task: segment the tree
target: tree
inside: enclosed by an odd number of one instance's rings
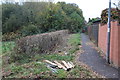
[[[22,16],[21,18],[22,12],[21,14],[22,10],[20,5],[17,4],[19,3],[12,4],[14,3],[5,3],[7,4],[2,4],[2,24],[3,34],[7,32],[11,32],[17,29],[19,29],[19,28],[22,24]]]
[[[84,25],[85,20],[84,19],[82,11],[76,4],[72,3],[68,3],[68,4],[64,2],[53,3],[51,2],[25,2],[21,4],[17,3],[3,3],[2,6],[2,24],[3,34],[9,33],[12,32],[16,33],[17,32],[24,33],[23,36],[26,35],[26,36],[29,35],[40,33],[42,33],[52,31],[65,29],[69,29],[72,32],[79,32]],[[37,31],[32,31],[32,30],[36,30]]]
[[[78,5],[74,4],[75,3],[69,4],[71,3],[67,4],[64,2],[58,2],[57,4],[61,5],[61,7],[67,16],[67,20],[68,19],[66,22],[67,24],[67,28],[72,32],[76,32],[80,31],[81,28],[84,27],[84,20],[85,22],[82,11],[83,10],[79,9]]]

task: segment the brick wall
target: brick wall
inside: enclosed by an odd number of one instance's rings
[[[120,67],[120,42],[117,41],[120,41],[120,24],[119,26],[117,21],[112,21],[111,24],[111,33],[110,44],[111,42],[110,47],[110,60],[113,65],[114,63],[114,66],[119,67]],[[101,26],[100,24],[99,26],[99,33],[98,44],[98,48],[99,46],[104,53],[105,54],[106,54],[106,50],[107,46],[106,47],[107,41],[107,24],[103,25]]]
[[[102,25],[104,26],[99,25],[99,31],[98,44],[98,48],[99,46],[104,53],[105,55],[106,51],[106,49],[107,45],[106,47],[107,41],[107,25]]]
[[[118,48],[118,54],[119,52],[118,57],[118,64],[120,67],[120,26],[119,24],[118,31],[118,45],[119,43]]]

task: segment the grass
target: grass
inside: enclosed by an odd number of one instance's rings
[[[10,75],[8,78],[11,77],[21,77],[19,78],[24,77],[26,77],[31,76],[31,77],[46,71],[50,71],[49,70],[45,65],[44,63],[31,62],[23,65],[18,65],[20,66],[13,65],[11,68],[11,72],[15,74]]]
[[[59,69],[57,73],[55,74],[60,78],[66,78],[68,73],[67,72],[67,71],[62,70],[64,69]]]
[[[39,55],[41,56],[40,59],[37,60],[41,60],[46,59],[48,60],[52,60],[50,61],[55,60],[62,60],[71,61],[72,59],[72,57],[67,55],[63,55],[63,56],[59,54],[48,54],[50,55],[44,54],[46,55]]]
[[[75,54],[77,50],[79,50],[78,46],[81,44],[80,41],[80,34],[72,34],[68,40],[68,45],[71,46],[70,49],[67,50],[68,54],[66,55],[62,55],[58,53],[52,54],[37,54],[33,56],[25,55],[19,56],[19,55],[17,56],[21,57],[21,59],[10,62],[12,63],[6,64],[5,65],[7,66],[3,67],[3,71],[4,77],[9,78],[38,78],[36,77],[45,78],[68,78],[73,77],[71,78],[88,77],[93,77],[91,76],[89,71],[77,65],[76,66],[75,68],[68,72],[69,71],[65,71],[62,69],[57,69],[57,72],[51,72],[53,71],[46,66],[46,63],[43,62],[44,59],[52,61],[57,60],[61,60],[70,61],[74,62],[74,59],[76,54]],[[3,42],[3,47],[2,45],[3,52],[4,54],[8,54],[4,56],[6,56],[9,54],[12,59],[11,54],[14,55],[16,55],[12,53],[12,52],[15,45],[15,43],[13,42]],[[84,76],[81,76],[82,75]]]
[[[70,39],[68,41],[69,44],[73,46],[76,46],[81,45],[80,40],[80,34],[79,33],[77,34],[72,34]]]
[[[2,53],[6,53],[12,51],[15,46],[15,42],[11,41],[12,42],[2,42],[2,44],[0,46],[0,52],[2,52],[0,55],[2,55]]]

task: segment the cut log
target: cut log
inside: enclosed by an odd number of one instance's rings
[[[56,61],[53,62],[56,63],[59,68],[62,68],[63,66],[63,65]]]
[[[56,61],[54,61],[57,65],[58,67],[63,69],[66,70],[68,69],[66,68],[60,63]]]
[[[58,65],[48,60],[43,60],[46,62],[54,66],[56,66]]]
[[[74,69],[75,66],[71,61],[70,63],[73,67]]]
[[[68,64],[70,68],[73,68],[72,63],[71,65],[69,61],[67,64]]]
[[[69,65],[64,61],[61,62],[64,64],[67,69],[70,69]]]

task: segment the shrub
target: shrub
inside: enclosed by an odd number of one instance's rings
[[[2,35],[2,41],[11,41],[21,37],[21,34],[18,32],[8,32],[10,33],[6,33]]]
[[[111,10],[111,20],[118,20],[120,24],[120,10],[113,8]],[[102,11],[101,18],[102,19],[101,22],[102,24],[106,24],[108,20],[108,9],[106,9]]]
[[[35,34],[40,33],[40,31],[38,27],[32,24],[31,24],[27,26],[23,26],[22,31],[21,29],[22,36],[26,36]]]
[[[30,36],[25,37],[18,40],[17,40],[16,44],[17,42],[16,46],[17,45],[16,47],[17,53],[23,53],[34,54],[38,53],[36,54],[40,53],[38,54],[44,53],[51,52],[49,51],[54,51],[55,47],[63,44],[64,39],[63,38],[64,36],[68,34],[68,30],[62,30],[60,31],[59,31],[48,33],[41,34]]]

